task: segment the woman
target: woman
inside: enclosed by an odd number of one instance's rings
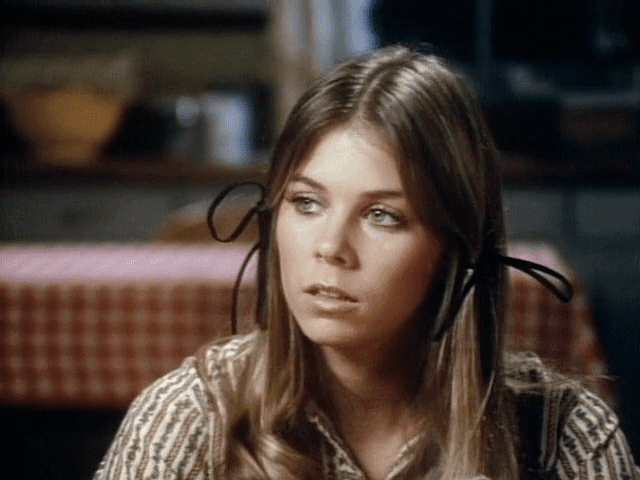
[[[465,81],[440,59],[395,46],[346,63],[311,88],[294,107],[274,149],[266,201],[257,206],[261,225],[258,325],[256,332],[213,343],[148,389],[134,402],[95,478],[364,479],[460,479],[484,476],[496,480],[547,478],[640,478],[614,414],[601,401],[574,382],[546,371],[535,356],[503,355],[505,265],[547,271],[504,256],[504,234],[497,152],[476,101]]]

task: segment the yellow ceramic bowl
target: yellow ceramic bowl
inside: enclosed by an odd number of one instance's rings
[[[117,131],[122,119],[125,107],[125,101],[115,94],[82,87],[61,87],[54,89],[47,89],[19,92],[6,97],[6,101],[13,125],[18,133],[22,135],[32,146],[37,158],[52,163],[76,164],[88,162],[96,158],[105,145]]]

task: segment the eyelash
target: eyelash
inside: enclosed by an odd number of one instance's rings
[[[402,227],[406,225],[406,220],[404,216],[395,212],[379,207],[374,207],[369,209],[367,213],[368,216],[375,213],[378,214],[382,214],[392,219],[392,224],[385,224],[377,223],[377,225],[387,228],[397,228]]]
[[[368,218],[373,214],[381,214],[392,219],[392,224],[383,224],[379,222],[374,222],[374,225],[380,227],[390,229],[405,227],[407,223],[406,217],[403,215],[380,206],[376,206],[368,209],[366,215]],[[318,213],[317,211],[312,211],[305,207],[313,204],[321,206],[321,203],[310,195],[300,194],[294,194],[287,200],[293,204],[296,211],[302,215],[314,215]]]
[[[309,205],[313,204],[320,205],[320,202],[308,195],[303,195],[299,194],[293,196],[289,201],[293,204],[297,212],[303,215],[312,215],[317,212],[312,212],[308,210],[303,209],[303,205]]]

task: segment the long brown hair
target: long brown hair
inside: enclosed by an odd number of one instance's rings
[[[445,239],[446,249],[437,283],[415,318],[424,325],[420,344],[421,378],[414,404],[426,417],[443,419],[421,447],[425,453],[435,441],[440,452],[428,478],[450,479],[483,474],[496,480],[518,478],[514,426],[508,404],[503,401],[502,351],[504,274],[502,266],[492,258],[503,251],[504,233],[498,155],[477,100],[466,80],[442,59],[403,47],[388,47],[347,62],[312,86],[293,108],[275,145],[269,176],[269,208],[272,213],[271,240],[274,235],[278,209],[288,181],[321,138],[336,127],[352,124],[371,126],[383,132],[397,154],[399,170],[410,199],[421,221],[435,230]],[[266,330],[258,333],[258,343],[226,427],[226,453],[223,467],[230,478],[321,478],[316,436],[305,420],[305,404],[318,393],[314,389],[316,374],[310,342],[302,335],[286,305],[280,281],[277,245],[272,240],[267,251]],[[418,455],[414,471],[426,475],[420,468],[426,455]]]

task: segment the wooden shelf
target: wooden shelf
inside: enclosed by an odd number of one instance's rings
[[[516,186],[555,187],[559,186],[610,187],[640,188],[640,158],[637,151],[617,155],[615,151],[589,155],[580,155],[570,159],[542,160],[530,156],[510,153],[503,153],[502,157],[503,169],[503,181],[506,186]]]
[[[2,187],[30,185],[107,182],[130,184],[193,184],[230,183],[236,181],[253,181],[266,182],[268,164],[263,157],[246,166],[239,167],[192,162],[180,162],[157,158],[137,159],[104,159],[81,165],[56,165],[35,162],[24,158],[5,158],[0,169]],[[640,158],[637,153],[628,152],[625,156],[613,151],[608,154],[601,152],[592,156],[581,156],[568,160],[544,160],[521,154],[502,153],[504,185],[509,186],[599,186],[640,187]]]
[[[133,160],[117,159],[101,160],[81,165],[56,165],[33,162],[22,159],[6,159],[2,166],[2,187],[10,187],[23,185],[109,182],[129,184],[193,184],[230,183],[236,181],[266,181],[267,165],[263,162],[256,162],[252,165],[241,167],[192,163],[180,163],[157,159]]]
[[[182,2],[178,0],[104,0],[97,2],[86,0],[71,1],[55,0],[10,0],[6,2],[3,24],[15,27],[33,27],[59,29],[63,28],[76,29],[151,29],[184,28],[212,30],[212,29],[259,30],[265,27],[269,18],[267,1],[257,0],[202,2]]]

